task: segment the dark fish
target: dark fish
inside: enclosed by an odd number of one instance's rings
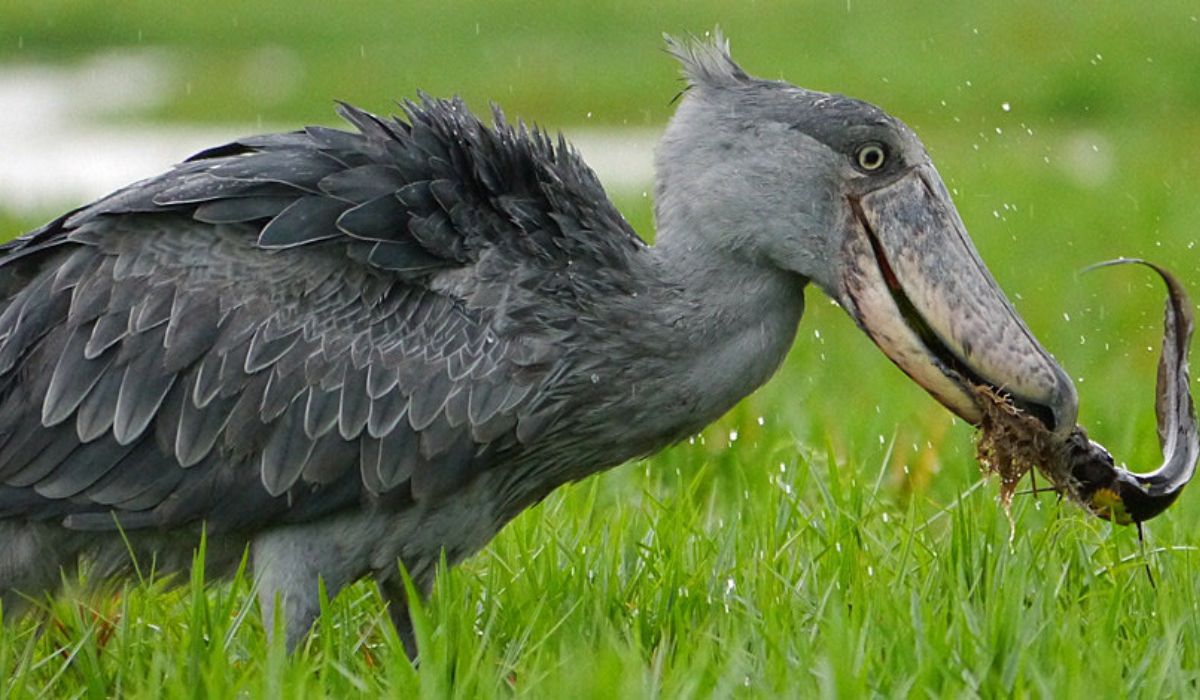
[[[1168,290],[1164,313],[1164,335],[1157,376],[1156,399],[1157,430],[1163,457],[1162,465],[1150,473],[1135,473],[1114,465],[1111,455],[1097,443],[1088,440],[1086,451],[1069,451],[1066,466],[1072,480],[1076,499],[1097,514],[1123,524],[1145,521],[1156,516],[1172,504],[1192,477],[1200,454],[1200,440],[1193,402],[1189,389],[1188,352],[1194,324],[1191,302],[1179,281],[1161,266],[1144,260],[1120,259],[1093,266],[1097,267],[1135,263],[1151,268],[1161,276]]]
[[[1157,516],[1174,502],[1193,475],[1200,453],[1200,440],[1192,397],[1189,392],[1188,351],[1194,325],[1191,303],[1181,283],[1163,267],[1140,259],[1119,259],[1098,264],[1087,269],[1134,263],[1154,269],[1166,283],[1168,295],[1164,313],[1164,334],[1156,384],[1157,430],[1164,463],[1149,473],[1136,473],[1117,465],[1109,452],[1078,426],[1061,438],[1047,431],[1042,423],[1018,411],[1008,399],[986,387],[976,387],[985,409],[978,446],[978,457],[985,470],[1001,474],[1003,499],[1007,504],[1018,479],[1035,466],[1050,479],[1055,488],[1101,517],[1122,524],[1139,523]]]

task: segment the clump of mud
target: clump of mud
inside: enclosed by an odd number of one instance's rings
[[[985,474],[997,474],[1001,480],[1000,499],[1006,510],[1010,507],[1012,497],[1020,480],[1033,469],[1038,468],[1060,494],[1068,492],[1065,472],[1064,455],[1061,445],[1039,420],[1019,410],[1004,396],[987,386],[974,386],[983,414],[979,427],[976,448],[978,462]]]

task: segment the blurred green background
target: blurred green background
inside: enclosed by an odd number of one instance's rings
[[[1173,268],[1195,296],[1200,293],[1200,6],[1194,2],[1082,3],[1058,0],[954,3],[869,0],[826,2],[501,2],[155,1],[10,0],[0,4],[0,89],[12,75],[26,76],[0,110],[0,132],[11,116],[50,146],[84,130],[150,143],[150,134],[334,124],[334,98],[384,113],[420,89],[437,96],[460,95],[481,115],[495,102],[509,115],[572,135],[639,142],[667,121],[680,86],[677,67],[662,50],[661,33],[704,33],[719,24],[731,40],[734,56],[750,73],[870,100],[908,122],[926,142],[982,255],[1033,331],[1077,379],[1083,424],[1119,457],[1144,470],[1159,463],[1153,412],[1153,378],[1161,331],[1162,286],[1146,271],[1127,267],[1078,276],[1084,265],[1119,256],[1144,256]],[[1164,549],[1155,560],[1176,587],[1153,591],[1144,585],[1135,534],[1018,499],[1016,550],[986,491],[979,491],[939,529],[926,527],[979,479],[970,432],[891,365],[839,310],[812,291],[796,345],[780,375],[689,445],[558,493],[533,515],[519,520],[447,585],[481,588],[513,558],[513,584],[486,608],[512,614],[498,638],[506,645],[525,634],[525,606],[541,611],[571,544],[548,547],[546,589],[529,589],[520,556],[535,559],[552,536],[629,545],[602,550],[597,567],[616,581],[608,598],[595,596],[591,569],[570,580],[562,604],[546,604],[545,637],[569,650],[580,645],[575,620],[559,631],[579,600],[599,600],[621,639],[633,649],[623,670],[659,677],[658,635],[688,639],[698,624],[682,613],[666,633],[629,601],[661,595],[663,610],[706,609],[699,600],[683,606],[669,583],[654,589],[634,564],[686,542],[734,542],[736,522],[778,523],[781,540],[737,539],[739,556],[718,560],[731,581],[768,553],[797,567],[762,577],[785,591],[772,609],[763,583],[741,580],[735,622],[751,632],[712,638],[714,658],[737,657],[725,640],[761,639],[774,615],[793,611],[814,655],[853,665],[869,685],[889,661],[861,652],[894,641],[966,688],[1019,689],[1021,674],[1062,673],[1082,688],[1139,687],[1146,651],[1178,647],[1181,658],[1157,656],[1177,687],[1196,687],[1196,602],[1187,577],[1200,523],[1200,486],[1150,528]],[[66,198],[41,208],[0,200],[0,235],[13,236],[80,202]],[[649,181],[612,187],[611,195],[639,233],[654,234]],[[811,679],[806,655],[749,641],[744,654],[779,665],[779,683]],[[993,619],[974,615],[991,604],[972,577],[992,556],[1014,568],[995,575],[998,590],[1017,580]],[[880,575],[850,607],[826,606],[829,590],[804,581],[862,582],[862,561],[874,561]],[[19,98],[66,73],[74,94],[40,116]],[[101,139],[39,178],[85,172],[109,147]],[[450,616],[465,593],[454,587],[435,617],[463,627],[460,637],[474,644],[477,620]],[[866,514],[825,536],[826,517],[838,523],[837,501],[862,497]],[[924,605],[931,639],[948,630],[942,646],[906,643]],[[1034,622],[1005,644],[989,636],[1032,607]],[[35,178],[6,155],[0,133],[0,184]],[[850,553],[837,578],[821,579],[833,542]],[[115,62],[130,69],[118,95],[99,76]],[[615,647],[605,637],[562,658],[588,660]],[[725,576],[693,564],[696,586],[720,589]],[[998,685],[976,685],[960,667],[994,672]],[[502,647],[520,663],[530,660],[538,643]],[[570,681],[575,666],[554,657],[547,667]],[[896,558],[865,559],[855,559],[855,544]],[[1041,659],[1024,660],[1022,643],[1036,639]],[[171,157],[180,160],[196,147],[181,138]],[[882,502],[863,495],[879,473]],[[1079,656],[1084,639],[1096,642],[1100,656]],[[526,676],[495,671],[517,690]],[[875,619],[870,600],[894,603]],[[915,538],[917,575],[905,568]],[[585,680],[607,669],[581,664]],[[963,572],[940,568],[962,559]]]
[[[783,77],[814,88],[845,91],[878,100],[918,124],[939,130],[996,125],[996,97],[1014,103],[1013,119],[1080,123],[1124,119],[1140,122],[1186,118],[1200,108],[1200,81],[1196,80],[1198,9],[1193,2],[1093,3],[1085,9],[1071,2],[926,3],[909,1],[779,2],[611,2],[580,3],[451,1],[442,3],[366,1],[339,3],[304,0],[247,3],[230,0],[184,3],[138,0],[109,3],[47,0],[35,3],[7,3],[0,10],[0,57],[7,61],[70,61],[115,47],[164,47],[181,66],[169,101],[149,116],[177,120],[326,121],[333,96],[384,111],[392,100],[422,89],[435,94],[461,93],[477,109],[494,99],[509,109],[554,126],[581,124],[587,113],[604,124],[660,124],[668,115],[674,66],[656,55],[660,32],[705,32],[719,23],[732,38],[739,59],[765,77]],[[288,51],[295,75],[254,74],[253,62],[269,47]],[[297,83],[283,95],[254,83],[286,78]]]
[[[459,94],[481,114],[494,102],[509,114],[567,134],[662,128],[680,86],[677,67],[662,51],[661,33],[704,33],[719,24],[730,39],[735,57],[752,73],[874,101],[914,126],[931,151],[985,260],[1033,329],[1081,383],[1082,421],[1117,452],[1143,464],[1158,459],[1152,432],[1152,380],[1160,329],[1160,291],[1148,274],[1129,268],[1076,277],[1084,265],[1116,256],[1144,256],[1168,264],[1191,286],[1200,270],[1196,223],[1200,198],[1200,8],[1193,2],[1087,4],[1036,1],[943,4],[907,1],[688,3],[605,2],[579,3],[454,1],[439,3],[317,1],[176,3],[141,0],[107,3],[47,0],[0,5],[0,70],[37,65],[87,72],[97,57],[140,52],[165,69],[166,80],[147,81],[146,92],[89,117],[136,135],[138,126],[229,124],[284,128],[310,123],[334,123],[332,100],[342,99],[382,113],[421,90],[440,96]],[[898,434],[916,456],[945,436],[962,461],[953,468],[972,477],[969,433],[891,367],[843,317],[815,294],[785,374],[739,410],[747,415],[770,415],[803,440],[879,451],[879,436]],[[654,235],[648,184],[613,190],[618,205],[644,237]],[[0,225],[12,236],[58,211],[8,211],[0,201]],[[946,455],[925,455],[932,471]],[[81,169],[96,154],[77,153]]]

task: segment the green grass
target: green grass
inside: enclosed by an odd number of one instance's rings
[[[1050,498],[1017,497],[1011,525],[995,501],[996,484],[980,484],[970,433],[889,364],[839,310],[813,291],[796,346],[779,376],[693,442],[559,491],[508,527],[486,550],[441,578],[424,611],[424,662],[416,671],[404,660],[371,587],[360,585],[335,599],[306,646],[291,658],[267,642],[248,582],[171,588],[158,580],[132,584],[118,596],[66,596],[54,602],[41,637],[30,619],[0,627],[0,697],[375,696],[469,697],[810,696],[1193,696],[1200,682],[1199,571],[1200,494],[1192,492],[1151,526],[1145,555],[1131,529],[1112,528]],[[169,46],[185,74],[167,104],[129,119],[328,122],[330,97],[344,97],[378,110],[422,87],[436,94],[462,93],[477,110],[496,98],[510,113],[557,127],[659,124],[669,113],[676,68],[658,52],[658,32],[726,27],[738,56],[754,72],[873,99],[914,124],[926,141],[985,260],[1036,334],[1079,381],[1082,423],[1120,458],[1143,470],[1158,463],[1152,389],[1163,293],[1148,271],[1129,268],[1075,276],[1085,264],[1125,254],[1167,263],[1199,295],[1196,214],[1200,211],[1199,32],[1194,6],[1176,2],[1095,6],[1018,2],[988,6],[866,2],[655,5],[611,2],[569,14],[548,3],[446,3],[443,9],[364,2],[355,14],[334,3],[249,4],[212,0],[199,9],[166,3],[12,3],[0,8],[0,60],[76,62],[92,50],[136,44]],[[264,44],[292,47],[305,69],[299,89],[281,102],[261,103],[230,77]],[[639,231],[650,233],[649,200],[628,196],[617,201]],[[6,232],[33,225],[0,216]]]
[[[292,658],[267,643],[245,579],[204,592],[200,581],[170,593],[151,583],[130,587],[119,597],[55,602],[52,622],[40,639],[28,622],[8,627],[0,641],[0,669],[8,679],[7,697],[69,696],[171,697],[192,695],[290,697],[382,694],[467,697],[814,696],[818,691],[842,696],[982,693],[988,695],[1190,695],[1197,680],[1196,552],[1175,549],[1142,557],[1131,532],[1083,518],[1074,509],[1020,499],[1014,511],[1015,539],[989,488],[972,488],[968,460],[953,459],[939,492],[955,495],[939,503],[923,494],[906,502],[897,497],[890,459],[849,464],[761,429],[751,419],[733,451],[697,443],[568,489],[513,524],[483,553],[441,579],[423,615],[424,662],[414,671],[404,658],[371,589],[358,586],[334,600],[309,643]],[[1187,509],[1154,529],[1154,545],[1177,545],[1195,530],[1195,509]],[[1142,568],[1149,561],[1159,586],[1151,589]]]

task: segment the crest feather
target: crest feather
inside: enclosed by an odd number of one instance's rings
[[[667,34],[663,35],[667,51],[681,63],[683,75],[690,87],[727,88],[743,85],[751,80],[747,73],[732,59],[728,42],[719,27],[702,37],[691,35],[683,39],[678,39]]]

